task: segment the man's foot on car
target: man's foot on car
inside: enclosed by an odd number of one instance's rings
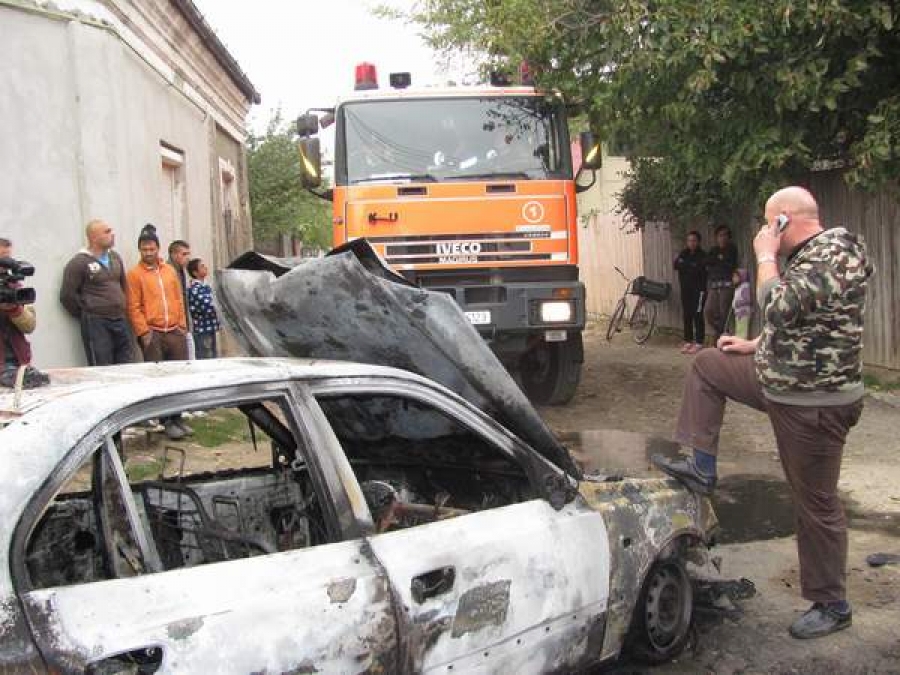
[[[692,457],[682,457],[671,459],[659,454],[654,454],[651,459],[652,463],[663,472],[679,481],[689,489],[702,495],[709,496],[713,493],[716,483],[716,476],[709,476],[699,471]]]
[[[185,432],[173,421],[167,421],[164,426],[164,433],[169,440],[179,440],[185,437]]]
[[[814,603],[811,608],[798,618],[789,628],[790,635],[797,639],[811,639],[825,636],[849,627],[852,623],[852,611],[848,605],[846,611],[839,611],[835,606],[822,603]]]

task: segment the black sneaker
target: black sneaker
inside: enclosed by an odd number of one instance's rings
[[[712,495],[716,484],[716,476],[708,476],[700,472],[692,457],[680,457],[672,460],[660,454],[656,454],[651,457],[652,463],[663,472],[679,481],[692,491],[707,496]]]
[[[852,612],[849,608],[846,612],[840,612],[832,607],[821,603],[814,603],[811,608],[798,618],[789,628],[790,635],[797,639],[809,639],[822,637],[847,628],[852,625]]]

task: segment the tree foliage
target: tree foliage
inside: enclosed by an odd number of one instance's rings
[[[331,214],[329,205],[303,188],[301,184],[301,170],[299,150],[293,132],[280,113],[276,111],[263,136],[251,136],[248,142],[248,157],[251,205],[254,234],[256,238],[269,239],[282,234],[292,235],[301,239],[305,244],[327,249],[331,247]]]
[[[900,175],[900,41],[896,3],[877,0],[619,0],[420,0],[408,17],[420,25],[431,46],[444,51],[470,50],[486,67],[527,60],[542,86],[561,90],[569,100],[581,103],[592,127],[604,138],[616,137],[630,145],[634,165],[622,197],[627,214],[637,223],[653,220],[680,222],[717,219],[751,212],[774,186],[802,180],[817,162],[845,167],[848,182],[868,188],[899,185]]]

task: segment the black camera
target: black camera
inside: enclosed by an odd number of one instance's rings
[[[34,289],[20,286],[24,279],[33,275],[35,271],[34,266],[29,263],[8,258],[0,258],[0,304],[24,305],[35,303],[36,294]]]

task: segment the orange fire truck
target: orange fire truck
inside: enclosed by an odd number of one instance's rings
[[[297,120],[305,183],[311,190],[319,186],[320,157],[318,133],[320,126],[335,123],[334,188],[323,195],[333,200],[334,245],[365,237],[389,266],[418,286],[451,294],[533,402],[555,404],[567,403],[575,393],[583,360],[582,333],[585,321],[584,285],[579,281],[575,186],[565,105],[558,95],[542,93],[526,85],[411,89],[408,73],[391,73],[389,88],[379,90],[374,65],[357,66],[356,92],[332,109],[315,109]],[[582,169],[597,169],[600,152],[586,133],[582,139]]]

